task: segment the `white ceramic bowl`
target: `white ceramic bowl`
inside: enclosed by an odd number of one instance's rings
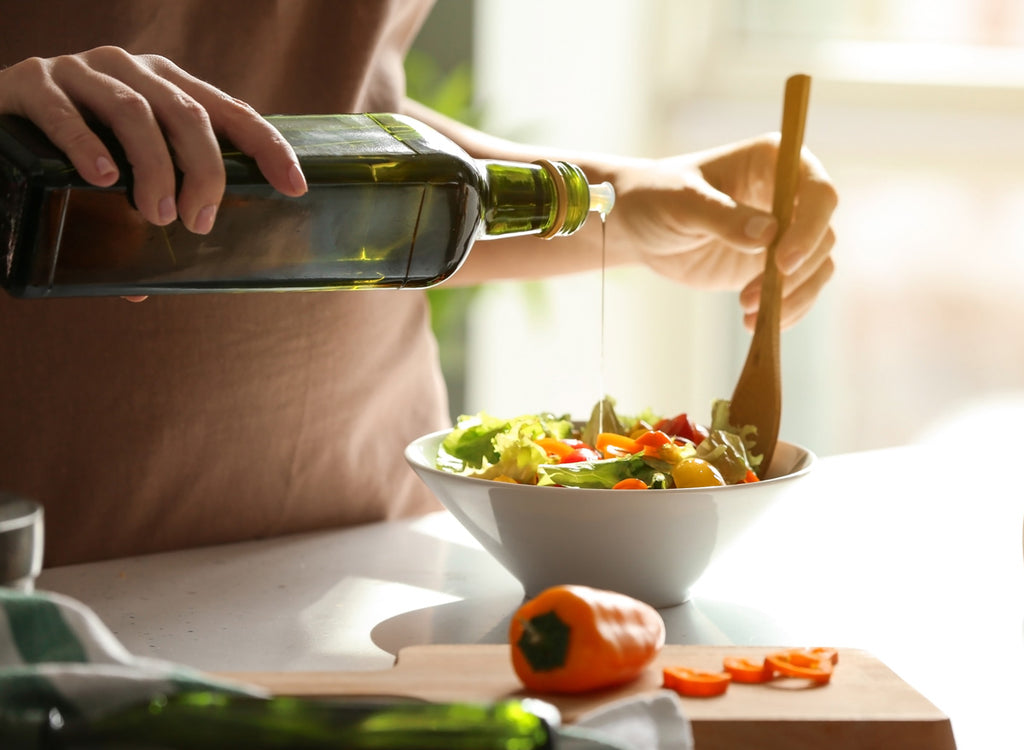
[[[654,490],[617,490],[527,486],[465,477],[434,469],[437,450],[448,431],[441,431],[416,439],[405,449],[406,460],[442,503],[475,539],[522,584],[529,598],[551,585],[582,584],[621,592],[662,608],[687,601],[690,589],[718,554],[757,519],[777,498],[810,471],[817,458],[804,447],[779,441],[768,478],[760,482],[726,487]]]

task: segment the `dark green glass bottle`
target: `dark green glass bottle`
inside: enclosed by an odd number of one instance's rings
[[[252,160],[227,146],[223,153],[228,185],[212,233],[193,235],[178,221],[162,228],[149,224],[130,206],[130,168],[110,134],[102,134],[120,163],[122,181],[108,189],[85,184],[65,157],[28,120],[0,116],[0,284],[12,295],[23,297],[101,296],[228,291],[390,288],[422,288],[438,284],[456,272],[476,240],[529,234],[552,237],[572,234],[582,227],[590,211],[609,212],[615,197],[610,185],[589,186],[582,169],[565,162],[520,163],[474,160],[444,136],[411,118],[388,114],[277,116],[267,118],[295,148],[310,189],[301,199],[282,196],[269,186]]]
[[[398,703],[338,702],[284,698],[262,699],[201,692],[160,698],[89,719],[66,717],[56,709],[32,722],[21,722],[19,730],[6,736],[14,744],[1,746],[38,750],[286,750],[550,750],[554,744],[553,725],[539,714],[554,708],[541,703],[538,712],[529,709],[529,702],[509,701],[492,704],[402,702]],[[0,720],[0,740],[4,739],[4,722]]]

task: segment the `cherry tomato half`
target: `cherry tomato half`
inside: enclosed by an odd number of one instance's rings
[[[559,464],[572,463],[598,460],[601,458],[600,454],[596,451],[587,447],[579,447],[574,449],[560,459]]]

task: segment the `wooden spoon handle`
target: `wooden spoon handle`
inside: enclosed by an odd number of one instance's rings
[[[763,457],[758,473],[762,478],[769,468],[777,441],[781,417],[781,368],[779,348],[782,293],[782,280],[776,265],[776,251],[778,239],[788,227],[791,220],[801,167],[801,157],[810,87],[810,76],[799,74],[790,77],[786,82],[780,144],[777,160],[773,201],[773,212],[778,224],[776,236],[767,248],[759,309],[754,332],[747,358],[732,397],[729,421],[738,427],[748,424],[757,426],[756,449]]]
[[[786,81],[779,151],[777,157],[773,202],[773,212],[778,224],[776,235],[767,248],[761,298],[758,317],[755,323],[755,342],[759,340],[758,329],[762,329],[761,338],[772,341],[774,356],[777,362],[778,358],[782,288],[781,276],[776,265],[776,252],[779,239],[789,226],[792,217],[796,192],[799,184],[801,157],[810,87],[810,76],[799,74],[791,77]],[[778,374],[775,379],[779,383],[782,377]],[[775,438],[770,438],[774,445]]]
[[[780,144],[776,169],[773,203],[773,213],[779,223],[779,235],[783,232],[791,220],[798,183],[801,164],[801,152],[803,144],[810,89],[810,76],[803,74],[791,76],[787,81],[785,91]]]
[[[795,197],[799,182],[801,158],[810,88],[810,76],[799,74],[791,77],[786,81],[780,143],[777,159],[772,210],[778,224],[777,233],[767,249],[762,293],[758,318],[755,324],[755,330],[763,325],[773,331],[773,338],[777,339],[780,322],[779,316],[781,304],[781,281],[776,262],[776,252],[778,241],[790,224],[793,212]]]

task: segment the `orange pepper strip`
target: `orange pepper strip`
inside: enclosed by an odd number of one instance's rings
[[[697,670],[679,666],[663,668],[663,687],[673,690],[681,695],[689,697],[711,697],[721,695],[725,693],[732,679],[731,675],[726,672],[713,672]]]
[[[541,446],[548,455],[555,455],[560,459],[571,453],[574,449],[574,447],[557,438],[543,437],[535,440],[536,443]]]
[[[661,431],[647,431],[635,438],[635,442],[639,445],[646,447],[658,447],[672,442],[671,438]]]
[[[596,440],[596,450],[607,458],[629,454],[633,454],[643,450],[643,446],[639,444],[633,439],[623,435],[603,432],[599,434]]]
[[[638,489],[643,490],[648,489],[648,485],[644,481],[637,478],[626,478],[613,485],[612,489]]]
[[[723,666],[735,682],[752,684],[768,682],[774,678],[774,670],[763,660],[759,664],[749,659],[737,657],[725,657]]]
[[[789,677],[808,679],[821,684],[829,683],[833,672],[833,663],[827,658],[815,661],[799,653],[803,650],[796,649],[789,651],[773,653],[766,657],[766,664],[780,674]],[[795,661],[793,657],[794,653],[798,654]]]
[[[760,480],[756,474],[752,470],[748,469],[743,482],[746,483],[758,482]]]
[[[809,649],[794,649],[789,652],[790,660],[798,666],[816,666],[820,663],[826,661],[833,665],[838,664],[838,653],[836,649],[823,647],[816,647]]]
[[[810,650],[812,654],[822,656],[822,658],[827,658],[833,665],[837,665],[839,660],[839,655],[836,649],[828,647],[817,647]]]
[[[665,445],[674,444],[671,438],[663,432],[659,431],[647,431],[634,438],[637,444],[642,446],[644,455],[660,459]]]

